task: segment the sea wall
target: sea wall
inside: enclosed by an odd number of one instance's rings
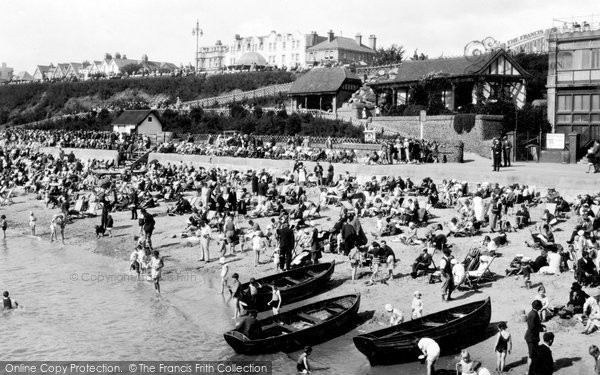
[[[472,152],[484,157],[490,158],[490,152],[491,142],[494,137],[501,135],[503,116],[481,115],[467,115],[453,115],[427,116],[423,126],[423,138],[445,143],[455,144],[459,141],[463,142],[465,152]],[[373,117],[369,127],[378,131],[383,129],[385,133],[415,138],[419,138],[421,131],[419,116],[389,116],[384,117]]]

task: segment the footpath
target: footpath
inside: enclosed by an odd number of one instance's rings
[[[497,183],[504,186],[517,183],[536,186],[538,191],[545,195],[545,189],[554,188],[568,199],[574,198],[577,194],[594,194],[600,191],[600,174],[586,173],[588,165],[576,164],[556,164],[529,162],[516,162],[511,167],[501,168],[501,172],[493,172],[491,160],[473,154],[465,153],[465,163],[370,165],[358,164],[333,163],[336,177],[347,172],[354,176],[361,182],[374,176],[392,175],[411,178],[416,184],[426,177],[431,177],[436,183],[440,183],[443,179],[455,179],[473,184],[486,182]],[[243,158],[151,153],[148,161],[156,160],[162,163],[178,164],[182,163],[196,166],[211,167],[217,167],[242,171],[258,169],[264,169],[273,172],[279,172],[292,169],[294,160],[282,160]],[[312,172],[316,162],[304,162],[308,172]],[[326,172],[328,163],[321,162]]]

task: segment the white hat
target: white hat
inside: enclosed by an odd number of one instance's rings
[[[585,231],[584,230],[580,230],[576,233],[580,236],[584,236],[585,235]]]
[[[219,262],[222,264],[226,263],[225,262],[225,257],[220,257]]]
[[[385,306],[385,310],[388,312],[392,312],[393,310],[393,306],[390,304],[386,304]]]
[[[410,222],[409,225],[409,227],[414,227],[416,224],[414,222]]]
[[[456,259],[452,259],[451,262],[451,264],[457,264],[458,263]]]

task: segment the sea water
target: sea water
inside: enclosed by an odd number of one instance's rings
[[[85,360],[111,361],[116,360],[263,360],[272,361],[274,374],[295,374],[295,361],[299,353],[281,353],[259,356],[237,355],[225,342],[222,334],[233,327],[233,305],[226,290],[224,295],[219,294],[220,280],[210,276],[177,273],[166,259],[161,294],[156,293],[151,282],[137,280],[128,270],[129,262],[87,252],[77,248],[45,242],[33,237],[12,237],[0,242],[0,291],[8,290],[22,308],[16,310],[0,313],[1,330],[0,351],[4,360],[62,360],[66,361]],[[317,374],[425,374],[424,366],[414,363],[406,365],[370,368],[367,359],[353,346],[352,337],[360,333],[359,327],[344,335],[314,347],[311,359]],[[453,367],[452,358],[439,361],[442,367]]]

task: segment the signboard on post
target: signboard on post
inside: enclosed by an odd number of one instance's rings
[[[423,128],[426,121],[426,111],[421,109],[419,118],[420,126],[420,138],[422,141],[423,137],[424,130]]]
[[[565,134],[561,133],[550,133],[546,134],[546,149],[558,149],[563,150],[565,146]]]

